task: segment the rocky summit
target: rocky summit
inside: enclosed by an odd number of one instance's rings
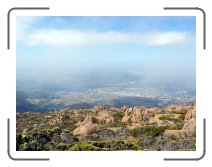
[[[125,105],[120,108],[107,108],[103,106],[96,106],[91,109],[65,109],[49,112],[33,112],[17,113],[16,118],[16,149],[23,151],[66,151],[115,151],[128,150],[161,151],[196,150],[196,108],[195,104],[191,105],[183,105],[175,105],[158,108],[146,108],[142,106],[129,107]]]

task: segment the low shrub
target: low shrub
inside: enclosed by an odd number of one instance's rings
[[[83,142],[79,144],[80,150],[83,151],[100,151],[101,149],[100,148],[86,142]]]
[[[101,151],[101,148],[95,146],[91,144],[86,142],[81,142],[83,143],[76,144],[72,146],[67,150],[69,151]]]
[[[117,121],[113,123],[107,125],[106,127],[125,127],[127,124],[123,122],[119,121]]]
[[[182,113],[178,113],[180,114],[179,118],[182,120],[186,119],[185,118],[186,112],[180,112]]]
[[[138,145],[134,143],[127,142],[122,140],[115,140],[111,141],[99,141],[93,142],[93,146],[94,145],[101,148],[102,150],[113,151],[128,150],[143,150],[141,149],[143,148]]]
[[[113,114],[114,119],[117,120],[121,120],[124,116],[124,112],[118,111],[120,112],[115,112],[117,113]]]
[[[130,135],[132,135],[134,137],[138,138],[146,136],[149,136],[154,138],[155,137],[162,135],[162,134],[165,130],[171,128],[167,126],[156,127],[158,126],[146,126],[148,127],[144,127],[136,128],[130,131]]]
[[[22,151],[30,151],[30,147],[28,143],[25,142],[19,146],[19,150]]]
[[[163,121],[171,121],[175,123],[176,123],[180,120],[179,119],[173,118],[166,116],[161,116],[159,119]]]
[[[181,130],[183,128],[184,124],[182,123],[178,123],[180,124],[177,124],[169,129],[173,130]]]
[[[57,150],[62,151],[66,150],[67,149],[67,145],[63,143],[59,143],[56,147]]]

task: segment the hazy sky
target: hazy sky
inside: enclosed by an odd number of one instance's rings
[[[34,75],[39,76],[52,74],[55,75],[64,75],[67,73],[73,73],[91,71],[99,71],[103,70],[110,71],[130,71],[138,73],[173,75],[195,75],[195,47],[196,17],[173,16],[169,17],[165,16],[149,17],[71,17],[25,17],[17,16],[17,77],[24,75]]]

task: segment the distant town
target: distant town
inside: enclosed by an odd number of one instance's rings
[[[179,87],[174,90],[170,90],[169,88],[159,88],[143,86],[144,87],[137,87],[136,83],[131,83],[126,86],[111,86],[98,88],[94,88],[81,91],[58,90],[43,90],[40,88],[31,86],[27,87],[17,90],[17,112],[36,111],[53,111],[59,109],[81,109],[92,108],[97,105],[100,105],[108,107],[117,107],[119,108],[124,105],[127,105],[131,107],[137,106],[154,107],[161,107],[174,104],[190,104],[195,103],[195,94],[190,93],[188,90]]]

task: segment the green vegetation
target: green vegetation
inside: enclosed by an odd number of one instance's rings
[[[184,124],[183,123],[179,123],[174,126],[169,129],[171,130],[181,130],[182,129]]]
[[[63,143],[59,143],[56,147],[57,150],[63,151],[67,149],[67,145]]]
[[[116,121],[116,122],[106,125],[106,127],[123,127],[127,125],[126,123],[120,121]]]
[[[177,114],[180,114],[179,118],[182,120],[186,119],[185,118],[186,112],[184,111],[181,112]]]
[[[114,119],[117,120],[121,120],[123,118],[124,114],[124,112],[119,112],[121,111],[118,112],[114,114],[113,115]]]
[[[101,149],[100,148],[86,142],[81,142],[83,143],[76,144],[69,148],[68,151],[101,151]]]
[[[175,122],[178,120],[174,118],[170,118],[169,116],[162,116],[158,119],[165,121],[166,120],[170,121]]]
[[[186,148],[182,149],[178,149],[177,151],[196,151],[196,149],[194,149],[190,148],[192,149]]]
[[[170,136],[164,133],[167,130],[176,130],[177,135],[177,131],[183,128],[185,121],[185,116],[188,111],[186,110],[179,111],[178,107],[176,111],[164,108],[150,110],[146,113],[144,108],[140,111],[135,107],[137,109],[135,113],[132,107],[128,113],[121,109],[114,108],[113,110],[109,111],[105,108],[95,111],[91,109],[82,110],[82,109],[72,111],[68,110],[59,112],[27,113],[23,113],[17,114],[16,150],[19,151],[104,151],[141,150],[145,151],[166,150],[192,151],[195,150],[196,139],[194,133],[191,133],[184,137]],[[123,117],[129,118],[125,122],[121,122]],[[94,125],[98,127],[93,129],[91,125]],[[95,121],[89,118],[93,118],[98,121]],[[85,133],[79,133],[80,131]]]
[[[138,145],[134,143],[127,142],[122,140],[111,140],[113,141],[108,142],[110,141],[99,141],[93,142],[93,145],[98,147],[102,149],[103,150],[110,150],[114,151],[127,150],[143,150],[142,147],[141,147]]]
[[[174,126],[173,126],[168,129],[175,130],[181,130],[183,128],[185,115],[186,115],[186,111],[180,111],[182,112],[177,112],[178,115],[179,113],[179,117],[177,118],[173,118],[169,116],[161,116],[159,119],[163,121],[170,121],[174,123]]]
[[[136,128],[130,131],[130,135],[132,135],[134,137],[138,138],[147,136],[149,137],[153,137],[153,138],[158,136],[162,135],[162,134],[166,129],[170,129],[169,128],[168,126],[163,126],[159,127],[155,126],[145,126],[147,127]]]

